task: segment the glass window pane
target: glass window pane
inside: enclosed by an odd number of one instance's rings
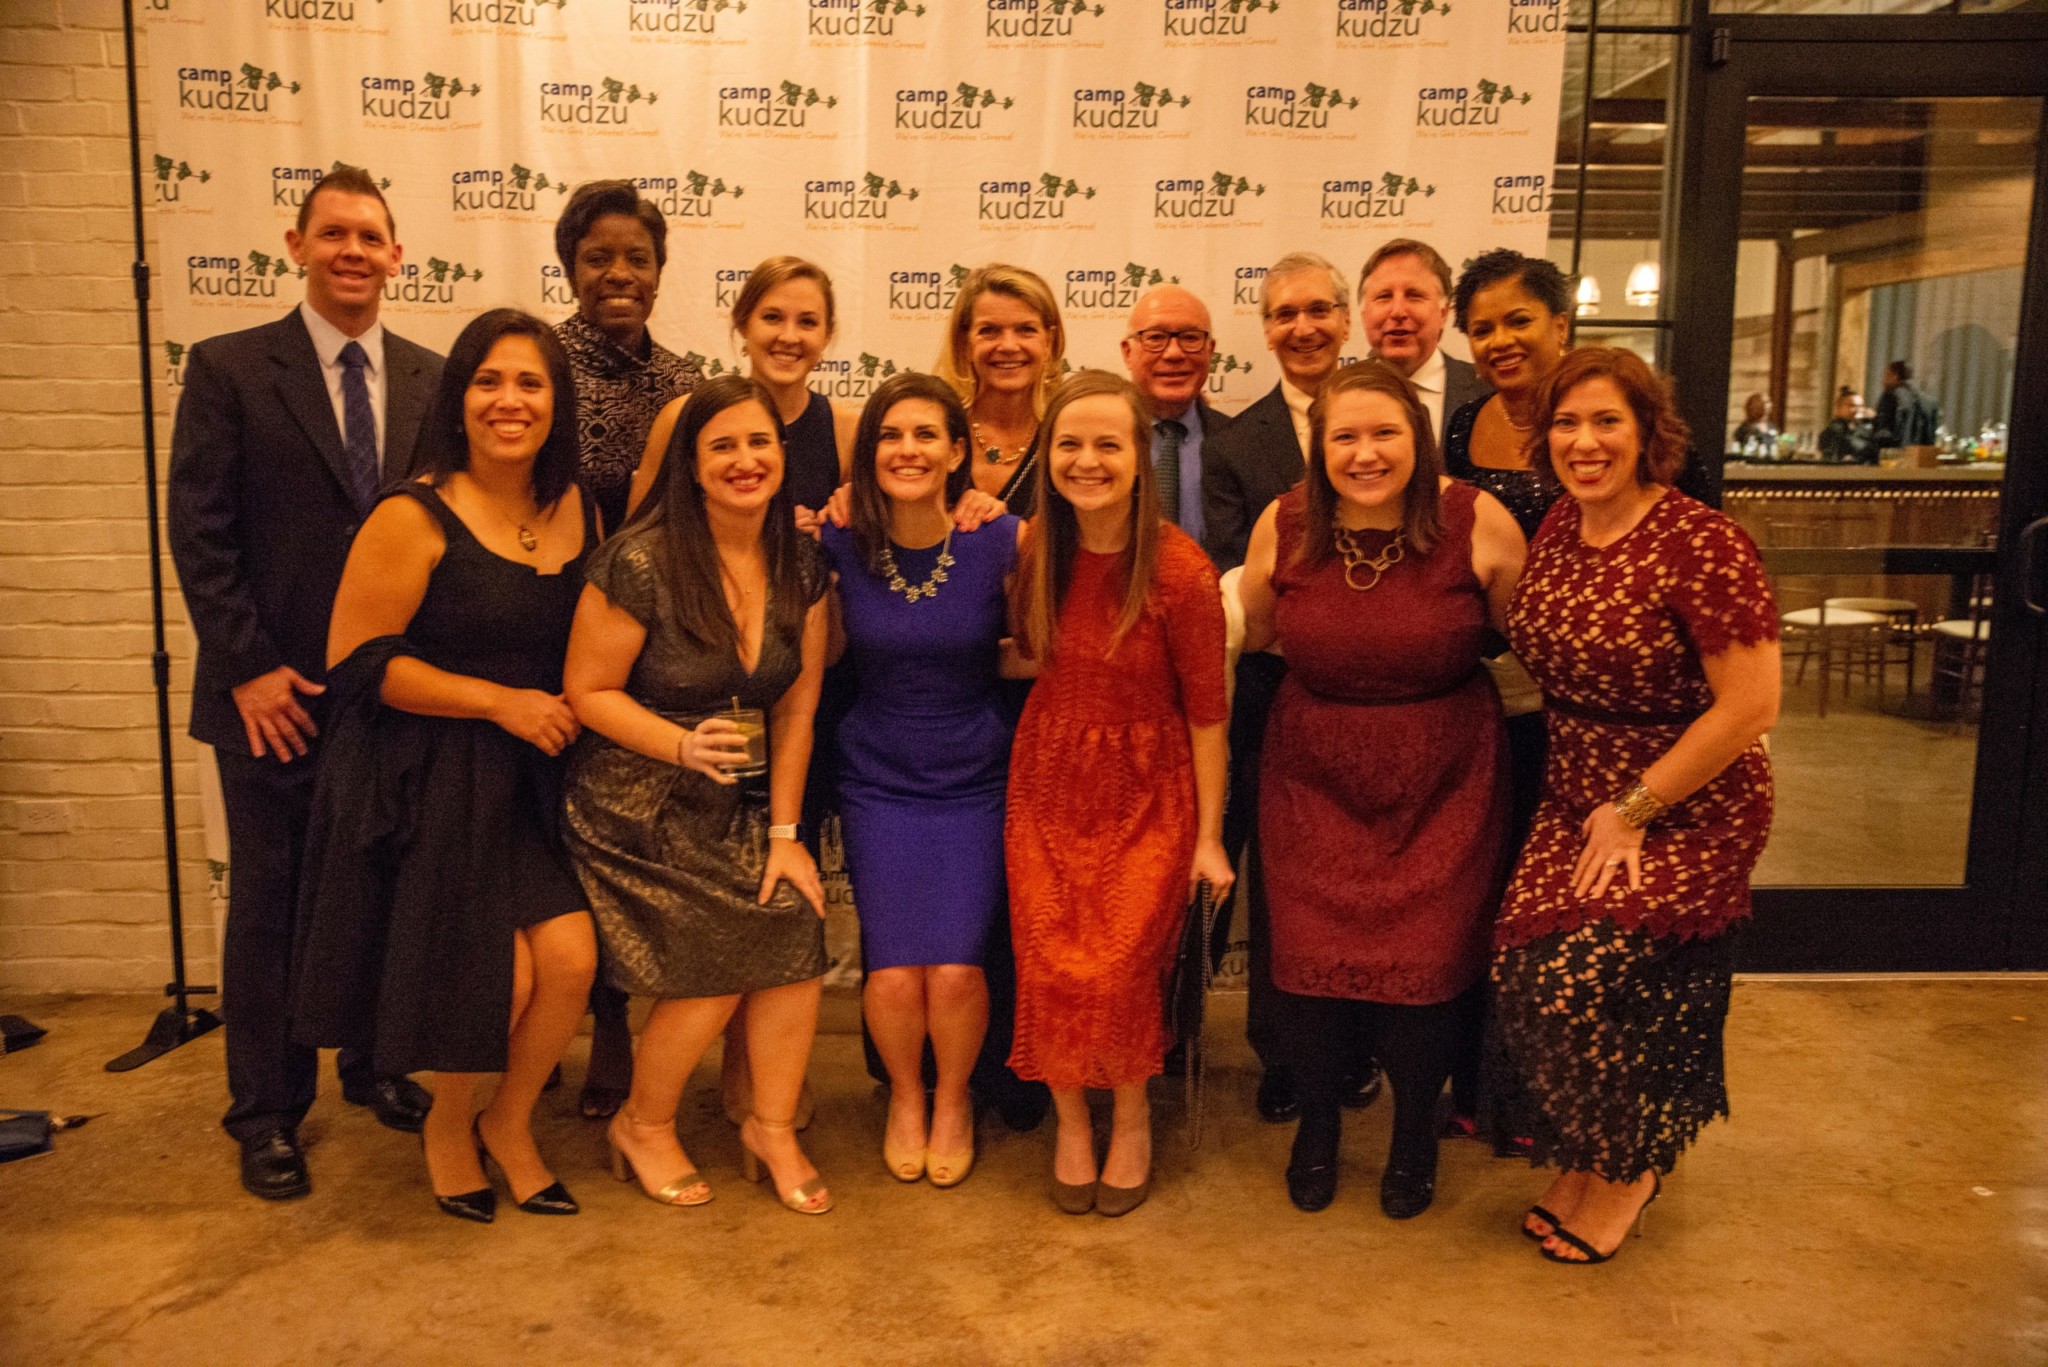
[[[1991,13],[2027,7],[2033,0],[1712,0],[1711,9],[1717,13],[1791,14],[1820,16],[1925,14],[1938,12]],[[1602,13],[1606,23],[1606,4],[1603,0]]]

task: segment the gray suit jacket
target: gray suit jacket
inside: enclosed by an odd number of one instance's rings
[[[173,435],[167,499],[170,546],[198,641],[189,732],[197,740],[216,745],[247,746],[245,733],[230,690],[283,664],[316,682],[324,678],[328,620],[351,540],[361,519],[350,492],[345,450],[311,337],[297,309],[276,322],[201,341],[190,350]],[[385,466],[394,472],[407,470],[419,427],[440,377],[442,357],[386,330]]]

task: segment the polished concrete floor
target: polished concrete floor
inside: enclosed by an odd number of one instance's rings
[[[1374,1195],[1388,1119],[1384,1102],[1352,1122],[1338,1204],[1314,1217],[1291,1209],[1280,1183],[1290,1132],[1254,1118],[1240,997],[1218,997],[1209,1033],[1217,1057],[1202,1147],[1188,1152],[1180,1103],[1161,1085],[1156,1195],[1126,1220],[1063,1217],[1046,1200],[1050,1131],[1016,1135],[985,1119],[979,1168],[956,1190],[898,1186],[876,1156],[883,1103],[862,1073],[849,999],[833,1000],[812,1072],[821,1105],[808,1141],[840,1204],[822,1219],[794,1216],[739,1178],[737,1139],[713,1109],[708,1068],[685,1103],[684,1136],[718,1192],[708,1208],[666,1211],[608,1180],[597,1127],[572,1117],[570,1088],[545,1099],[541,1143],[586,1207],[580,1218],[544,1220],[509,1208],[488,1228],[445,1219],[431,1205],[413,1141],[338,1103],[331,1073],[305,1130],[316,1180],[310,1199],[270,1206],[243,1195],[217,1117],[224,1098],[218,1033],[125,1076],[99,1066],[136,1041],[156,1004],[135,998],[0,999],[51,1030],[40,1046],[0,1060],[0,1104],[98,1114],[46,1156],[0,1168],[0,1361],[225,1364],[282,1362],[1097,1363],[2044,1363],[2048,1348],[2048,980],[2008,978],[1959,981],[1750,980],[1739,984],[1729,1035],[1734,1119],[1713,1127],[1681,1166],[1639,1238],[1605,1267],[1553,1267],[1512,1231],[1543,1179],[1472,1144],[1446,1144],[1437,1206],[1406,1225],[1381,1218]]]

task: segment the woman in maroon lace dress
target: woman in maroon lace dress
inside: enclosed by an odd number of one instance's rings
[[[1500,627],[1526,548],[1510,513],[1490,495],[1444,477],[1425,411],[1407,380],[1375,361],[1338,371],[1311,409],[1311,450],[1305,482],[1270,506],[1253,529],[1241,585],[1250,651],[1277,640],[1289,667],[1265,734],[1260,817],[1272,931],[1272,971],[1303,1110],[1287,1172],[1290,1196],[1302,1210],[1321,1210],[1334,1199],[1342,1069],[1362,1034],[1393,1086],[1393,1146],[1381,1182],[1381,1208],[1393,1219],[1418,1215],[1434,1199],[1436,1101],[1450,1072],[1468,1002],[1483,974],[1501,867],[1508,798],[1505,744],[1499,697],[1480,661],[1489,626]]]
[[[1733,964],[1729,930],[1750,912],[1749,879],[1771,824],[1772,774],[1760,739],[1777,717],[1780,669],[1775,606],[1753,543],[1728,518],[1669,487],[1685,461],[1687,433],[1662,382],[1637,356],[1614,348],[1574,350],[1546,383],[1531,459],[1566,491],[1541,525],[1509,614],[1511,643],[1545,693],[1550,744],[1543,796],[1495,929],[1496,1042],[1490,1077],[1499,1122],[1536,1138],[1535,1160],[1561,1169],[1522,1225],[1555,1262],[1604,1262],[1659,1189],[1659,1179],[1708,1121],[1727,1112],[1721,1043]]]

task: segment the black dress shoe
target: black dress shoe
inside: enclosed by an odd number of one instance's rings
[[[1383,1213],[1390,1218],[1400,1220],[1412,1218],[1426,1211],[1434,1201],[1434,1168],[1426,1171],[1420,1167],[1408,1168],[1391,1165],[1383,1173],[1380,1192],[1380,1202]]]
[[[1255,1105],[1260,1118],[1270,1123],[1283,1123],[1299,1118],[1300,1108],[1291,1070],[1282,1065],[1265,1068],[1258,1086]]]
[[[580,1213],[580,1206],[562,1183],[558,1180],[529,1197],[516,1202],[518,1208],[530,1214],[543,1215],[575,1215]]]
[[[1347,1109],[1362,1109],[1370,1106],[1380,1096],[1383,1086],[1383,1076],[1376,1062],[1367,1060],[1361,1067],[1345,1075],[1339,1103]]]
[[[1290,1166],[1285,1173],[1290,1200],[1301,1211],[1313,1213],[1326,1209],[1334,1200],[1337,1184],[1337,1165],[1333,1162],[1303,1166]]]
[[[496,1206],[496,1195],[493,1189],[486,1187],[476,1191],[449,1196],[436,1194],[435,1198],[440,1209],[450,1216],[474,1222],[487,1224],[494,1222]]]
[[[432,1104],[432,1095],[408,1076],[377,1077],[366,1083],[343,1083],[344,1100],[353,1105],[370,1107],[382,1125],[401,1132],[418,1133]]]
[[[268,1200],[285,1200],[304,1196],[310,1192],[310,1176],[294,1131],[287,1129],[279,1129],[241,1143],[240,1178],[245,1189],[255,1196]]]

